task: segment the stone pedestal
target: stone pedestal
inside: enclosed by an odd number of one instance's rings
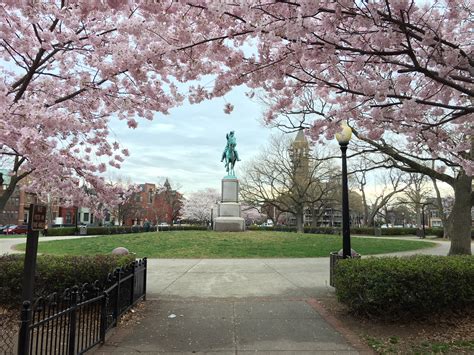
[[[214,219],[213,229],[216,231],[245,231],[245,222],[241,215],[241,205],[238,201],[239,187],[238,179],[231,177],[225,177],[222,181],[221,200],[218,204],[217,209],[217,215]]]

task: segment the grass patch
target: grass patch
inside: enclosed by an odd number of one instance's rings
[[[90,255],[110,253],[113,249],[119,246],[125,247],[130,251],[136,253],[138,257],[161,258],[230,258],[275,257],[328,257],[330,252],[342,249],[342,237],[333,235],[300,234],[294,233],[263,231],[247,231],[242,233],[198,231],[172,231],[168,232],[159,232],[101,236],[94,238],[40,242],[39,247],[39,253],[62,255]],[[436,244],[430,242],[363,238],[352,238],[352,248],[365,255],[414,250],[431,247]],[[25,244],[18,246],[18,250],[25,250]]]

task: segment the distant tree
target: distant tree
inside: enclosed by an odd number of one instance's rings
[[[335,174],[335,169],[327,160],[314,158],[313,154],[300,147],[295,147],[293,141],[289,136],[283,136],[272,137],[268,146],[252,161],[243,168],[244,173],[241,179],[241,195],[243,200],[252,205],[258,205],[273,206],[281,212],[287,212],[292,214],[296,217],[297,231],[303,232],[303,214],[306,209],[327,198],[336,186],[332,181]]]
[[[211,221],[211,211],[216,205],[216,201],[218,201],[220,197],[219,193],[216,189],[210,188],[206,188],[206,189],[191,193],[185,200],[183,205],[182,214],[183,219],[200,223],[206,225]]]
[[[407,187],[403,192],[398,198],[398,202],[405,205],[414,212],[417,226],[419,230],[422,226],[422,211],[424,211],[423,205],[425,205],[428,199],[432,197],[431,190],[428,185],[428,177],[424,175],[418,174],[409,174],[409,181]]]
[[[144,220],[145,210],[134,200],[135,196],[134,195],[130,195],[123,200],[116,208],[111,211],[111,215],[113,219],[116,219],[119,225],[123,225],[126,220]]]
[[[434,205],[438,208],[439,215],[443,225],[443,236],[445,239],[449,239],[450,227],[452,224],[452,220],[453,216],[452,212],[454,203],[454,199],[453,196],[448,196],[444,198],[442,196],[439,188],[436,179],[431,178],[436,195],[434,201]]]
[[[367,195],[367,179],[370,169],[365,164],[364,167],[354,171],[354,176],[359,188],[361,195],[363,207],[363,220],[362,224],[366,226],[374,226],[376,218],[385,210],[388,205],[396,196],[407,188],[406,174],[395,169],[388,170],[387,173],[374,179],[373,185],[377,185],[378,187],[375,191],[375,196],[372,198]]]
[[[267,215],[263,213],[261,213],[260,209],[254,206],[250,206],[245,204],[241,206],[241,215],[245,220],[246,225],[258,224],[263,222],[267,219]]]

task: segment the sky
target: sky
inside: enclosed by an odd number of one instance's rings
[[[213,188],[220,191],[222,178],[226,175],[224,164],[220,160],[226,144],[226,133],[234,131],[237,138],[237,148],[241,162],[236,162],[236,176],[240,176],[239,167],[253,159],[267,145],[271,134],[282,134],[279,130],[264,125],[261,119],[264,108],[262,104],[245,96],[246,87],[237,87],[223,97],[191,105],[187,101],[181,106],[171,110],[169,115],[155,114],[153,121],[142,119],[136,129],[128,128],[126,121],[112,121],[110,128],[112,141],[116,140],[131,153],[122,165],[121,169],[109,169],[109,180],[122,180],[137,184],[148,183],[163,184],[165,177],[169,179],[172,186],[185,195],[207,188]],[[384,170],[370,175],[366,193],[369,199],[375,199],[386,186],[377,180],[377,174],[386,174]],[[231,114],[224,113],[224,106],[228,102],[235,106]],[[443,194],[451,194],[449,187],[444,184],[439,184]],[[334,140],[334,147],[338,146]]]
[[[208,187],[220,190],[221,180],[226,174],[224,164],[219,161],[226,144],[226,133],[234,130],[237,140],[237,149],[241,162],[236,163],[236,172],[239,176],[239,166],[253,158],[266,144],[270,135],[277,130],[264,127],[260,119],[263,106],[245,96],[246,87],[240,87],[233,90],[223,98],[218,98],[192,105],[187,102],[181,106],[170,111],[170,115],[155,114],[154,121],[140,120],[137,129],[130,129],[124,121],[116,121],[110,124],[112,140],[116,140],[130,151],[130,155],[122,165],[120,170],[112,169],[111,178],[115,180],[119,177],[134,183],[161,183],[168,177],[173,187],[178,187],[181,192],[186,193],[194,192]],[[235,106],[231,114],[224,114],[224,105],[228,102]]]

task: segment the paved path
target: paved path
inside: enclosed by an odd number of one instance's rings
[[[5,254],[20,253],[24,252],[13,249],[14,245],[26,243],[26,236],[23,237],[11,238],[0,238],[0,255]],[[39,242],[54,240],[69,239],[87,238],[92,237],[97,237],[94,235],[89,235],[85,236],[61,236],[41,237],[40,235]]]

